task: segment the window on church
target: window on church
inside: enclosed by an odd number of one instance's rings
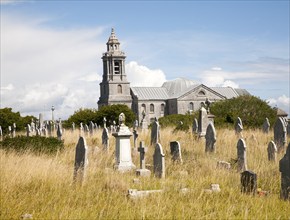
[[[147,105],[143,104],[141,106],[141,113],[143,113],[143,110],[146,114],[146,106]]]
[[[165,105],[163,104],[161,104],[161,113],[164,113],[165,107]]]
[[[150,104],[150,113],[154,113],[154,105],[152,104]]]
[[[114,73],[116,74],[120,74],[120,62],[119,61],[115,61],[114,64]]]
[[[117,87],[117,92],[120,94],[122,94],[122,87],[123,86],[119,85]]]
[[[194,110],[194,107],[193,102],[190,102],[189,105],[189,110],[192,111]]]

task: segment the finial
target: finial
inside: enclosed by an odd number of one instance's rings
[[[113,26],[111,29],[111,34],[115,34]]]

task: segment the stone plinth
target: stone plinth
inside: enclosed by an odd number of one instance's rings
[[[116,161],[114,168],[119,171],[129,171],[136,168],[132,161],[131,153],[131,149],[130,138],[132,135],[128,127],[123,124],[122,124],[117,131],[117,132],[112,134],[116,139],[115,153]]]

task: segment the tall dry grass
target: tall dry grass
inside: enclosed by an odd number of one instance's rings
[[[243,132],[247,147],[248,169],[252,170],[258,174],[258,187],[271,193],[267,196],[254,196],[242,194],[240,190],[240,174],[234,169],[229,171],[216,169],[216,163],[220,160],[230,161],[237,157],[236,145],[238,140],[233,130],[223,129],[217,131],[216,154],[206,154],[204,140],[198,139],[188,133],[180,132],[172,133],[172,129],[162,129],[160,142],[166,155],[166,176],[164,180],[154,178],[152,174],[151,178],[139,178],[140,182],[132,182],[136,177],[134,172],[120,173],[113,170],[115,141],[114,137],[110,137],[110,147],[108,152],[103,152],[101,144],[101,130],[92,137],[86,137],[89,148],[89,164],[87,168],[85,182],[81,185],[73,183],[73,170],[76,144],[79,136],[78,132],[66,132],[64,136],[65,150],[55,156],[37,156],[28,153],[22,154],[0,151],[1,159],[1,206],[0,219],[19,219],[21,215],[27,213],[32,214],[34,219],[290,219],[290,203],[279,199],[280,184],[279,161],[285,153],[278,154],[276,162],[269,162],[267,158],[267,145],[273,138],[273,132],[264,134],[258,130],[249,130]],[[139,190],[164,189],[164,193],[158,193],[136,200],[126,197],[128,188],[134,188]],[[183,164],[172,163],[170,155],[169,142],[175,140],[179,140],[182,150]],[[139,141],[144,140],[148,147],[146,155],[146,163],[152,165],[154,148],[150,145],[150,132],[139,133]],[[219,183],[221,190],[219,194],[208,194],[203,191],[212,183]],[[139,168],[139,153],[132,150],[133,163]],[[188,194],[181,193],[180,188],[189,188]]]

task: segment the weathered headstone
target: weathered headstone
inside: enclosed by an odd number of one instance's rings
[[[84,127],[85,134],[88,134],[89,132],[89,127],[86,123]]]
[[[62,140],[62,127],[61,123],[58,123],[57,126],[57,136],[58,140]]]
[[[11,139],[12,136],[12,127],[10,126],[8,126],[8,134]]]
[[[43,126],[44,120],[43,119],[43,115],[41,112],[39,115],[39,119],[38,123],[39,121],[38,126],[40,130]]]
[[[16,123],[13,123],[13,128],[12,135],[13,139],[16,135]]]
[[[205,152],[215,152],[216,150],[216,145],[215,147],[216,139],[216,132],[213,124],[212,122],[208,124],[206,131],[206,133],[205,137],[206,141]]]
[[[140,169],[137,169],[136,171],[136,175],[141,176],[149,176],[151,175],[151,171],[147,169],[146,170],[145,161],[145,153],[147,150],[147,146],[146,148],[145,143],[144,141],[140,141],[140,145],[138,149],[138,150],[140,153]]]
[[[134,148],[136,151],[137,149],[137,139],[139,134],[138,133],[137,129],[135,130],[134,128],[133,134]]]
[[[3,137],[2,127],[0,125],[0,141],[2,141]]]
[[[74,181],[78,181],[82,182],[85,176],[85,169],[88,163],[87,152],[88,151],[85,138],[81,136],[78,141],[76,148],[75,158],[74,173]]]
[[[161,178],[165,178],[165,153],[164,155],[163,150],[161,144],[157,143],[155,147],[155,149],[153,157],[154,169],[154,173],[155,177]]]
[[[279,170],[281,173],[281,185],[280,198],[284,200],[290,200],[290,141],[289,143],[286,152],[282,159],[279,162]]]
[[[26,131],[27,137],[30,137],[31,135],[31,128],[30,124],[27,124]]]
[[[242,136],[243,127],[242,120],[239,118],[241,117],[238,117],[235,123],[235,129],[236,135],[240,136],[241,138]]]
[[[82,121],[80,124],[80,136],[83,136],[84,134],[84,127]]]
[[[134,130],[138,130],[139,125],[138,120],[135,120],[133,124],[133,128]]]
[[[270,127],[270,123],[268,118],[265,118],[265,120],[263,124],[262,129],[263,133],[269,133]]]
[[[112,133],[116,132],[117,130],[117,128],[115,120],[114,119],[113,124]]]
[[[243,171],[247,170],[247,166],[246,153],[246,144],[245,142],[242,138],[238,140],[237,147],[237,170],[239,171]]]
[[[128,171],[132,169],[135,169],[135,166],[132,161],[131,154],[131,149],[130,138],[132,134],[129,129],[125,124],[125,116],[122,112],[119,116],[119,127],[116,133],[111,134],[116,138],[115,153],[116,160],[115,169],[122,172],[124,171]]]
[[[49,121],[47,125],[48,135],[50,137],[52,137],[53,125],[51,121]]]
[[[90,120],[89,127],[89,131],[91,136],[95,135],[94,134],[94,123],[91,121]]]
[[[192,128],[192,134],[197,134],[198,132],[198,120],[195,118],[194,117]]]
[[[73,121],[72,126],[72,132],[76,131],[75,130],[75,123]]]
[[[109,133],[107,128],[105,126],[103,129],[102,136],[102,140],[103,150],[108,150],[109,148]]]
[[[158,143],[160,139],[160,126],[157,118],[155,116],[155,120],[152,122],[151,133],[151,145],[154,145]]]
[[[199,138],[200,137],[204,137],[206,133],[206,129],[208,125],[208,121],[207,110],[203,107],[201,107],[201,109],[199,111],[198,129]]]
[[[275,145],[274,141],[270,141],[268,145],[267,151],[268,153],[268,160],[271,161],[276,161],[277,150],[276,143]]]
[[[180,143],[177,141],[174,141],[170,142],[170,151],[172,158],[173,161],[176,161],[182,163],[183,161],[182,162],[181,150]]]
[[[245,170],[245,171],[241,173],[241,192],[255,195],[257,188],[257,174],[252,171],[248,170]]]
[[[277,147],[278,152],[280,152],[284,149],[286,142],[287,138],[287,134],[285,123],[283,118],[282,117],[278,117],[274,125],[274,141]]]

